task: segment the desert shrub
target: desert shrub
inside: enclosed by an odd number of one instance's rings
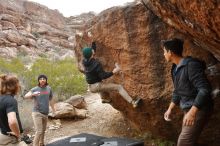
[[[44,58],[46,59],[47,57],[48,56],[44,53],[40,53],[39,56],[39,57]]]
[[[0,73],[12,73],[16,74],[21,75],[24,73],[25,69],[25,67],[22,62],[18,59],[13,59],[9,61],[10,60],[5,60],[0,58]]]
[[[58,99],[58,100],[62,100],[64,98],[68,98],[72,95],[84,93],[86,90],[86,83],[84,77],[84,75],[79,72],[75,64],[76,64],[72,59],[68,59],[59,61],[50,61],[46,59],[41,59],[36,61],[30,69],[25,73],[26,83],[26,84],[29,89],[37,85],[37,78],[39,74],[43,74],[47,75],[48,79],[48,82],[52,89]]]
[[[72,59],[68,59],[59,61],[52,61],[45,59],[40,59],[33,63],[33,64],[29,69],[25,67],[21,60],[17,59],[12,59],[11,61],[7,61],[2,59],[0,59],[0,73],[10,73],[17,74],[20,80],[23,85],[23,88],[27,91],[29,90],[38,84],[37,79],[37,78],[39,74],[43,74],[47,75],[48,79],[48,82],[52,89],[57,100],[63,100],[70,97],[71,96],[77,94],[81,94],[85,92],[87,87],[85,82],[84,75],[79,72],[76,66],[76,62]]]
[[[36,32],[32,32],[32,33],[36,38],[40,38],[41,34],[40,36],[40,33]]]
[[[37,85],[37,78],[39,74],[46,74],[48,77],[48,81],[50,86],[51,86],[54,93],[54,97],[58,100],[64,100],[72,95],[84,93],[86,90],[86,83],[83,74],[81,74],[78,70],[76,66],[76,64],[72,59],[68,59],[61,61],[51,61],[44,59],[37,60],[30,68],[25,67],[24,63],[22,59],[12,59],[11,61],[2,59],[0,57],[0,73],[6,73],[15,74],[18,76],[22,86],[22,89],[28,91],[32,88]],[[26,130],[32,128],[33,123],[30,116],[26,116],[31,114],[32,110],[33,104],[31,100],[23,100],[20,96],[19,94],[18,99],[18,104],[20,113],[20,117],[23,124],[23,128]],[[21,93],[25,95],[26,92]]]
[[[29,55],[28,54],[26,51],[22,50],[18,52],[18,57],[21,58]]]

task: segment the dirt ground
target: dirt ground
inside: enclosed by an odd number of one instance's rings
[[[88,107],[87,106],[88,111],[87,118],[83,119],[76,118],[74,119],[60,119],[61,123],[61,128],[54,130],[49,130],[50,125],[54,124],[53,120],[51,119],[48,120],[48,124],[45,139],[46,144],[50,143],[56,140],[64,138],[82,133],[86,133],[93,134],[106,137],[122,137],[135,139],[140,140],[145,140],[145,146],[173,146],[173,144],[168,142],[155,139],[149,134],[145,133],[141,133],[134,128],[132,124],[120,112],[115,109],[109,104],[105,104],[101,103],[101,100],[98,94],[88,94],[84,96],[86,102]],[[32,136],[34,135],[34,129],[32,120],[31,115],[33,104],[31,100],[23,100],[19,102],[20,108],[19,113],[20,111],[20,116],[26,133]],[[28,145],[32,146],[32,144]]]
[[[100,98],[98,94],[88,94],[85,98],[86,101],[88,105],[88,114],[87,118],[83,119],[75,119],[61,120],[62,127],[60,129],[54,130],[47,130],[45,138],[47,138],[45,140],[47,143],[54,139],[66,136],[70,136],[82,133],[87,133],[94,134],[102,136],[111,137],[111,136],[126,137],[131,137],[133,132],[134,132],[131,127],[132,127],[129,123],[122,115],[119,111],[115,110],[111,105],[107,104],[102,104]],[[50,121],[49,119],[48,126],[52,124],[51,119]]]

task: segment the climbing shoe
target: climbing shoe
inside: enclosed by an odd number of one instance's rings
[[[101,99],[102,101],[102,103],[111,103],[111,99]]]
[[[135,108],[139,105],[139,104],[142,99],[138,97],[139,98],[137,98],[131,102],[134,109]]]
[[[24,135],[21,137],[21,141],[23,141],[27,144],[33,143],[32,142],[32,141],[30,137],[26,135]]]

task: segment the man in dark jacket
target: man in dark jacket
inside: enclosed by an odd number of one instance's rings
[[[163,44],[164,55],[166,60],[173,63],[173,66],[171,71],[174,87],[173,95],[172,96],[172,100],[167,111],[165,112],[164,116],[165,120],[170,121],[170,117],[172,109],[177,105],[180,105],[180,107],[184,113],[182,128],[181,132],[179,136],[177,146],[194,146],[196,143],[204,127],[207,123],[211,115],[213,107],[213,102],[211,96],[210,97],[211,87],[204,72],[205,68],[203,63],[197,59],[189,57],[182,57],[183,47],[183,41],[175,38],[175,39],[164,41]]]
[[[106,79],[112,76],[118,72],[120,71],[120,67],[116,64],[116,66],[113,70],[112,72],[108,72],[104,71],[101,63],[96,59],[94,57],[95,52],[94,51],[92,48],[84,48],[83,51],[83,56],[84,58],[82,63],[84,68],[83,71],[85,74],[87,83],[89,84],[89,90],[94,93],[99,92],[106,92],[114,90],[117,90],[122,97],[128,102],[132,104],[135,109],[137,107],[140,100],[140,98],[138,98],[135,100],[134,100],[130,97],[126,91],[122,86],[118,84],[108,83],[103,83],[102,80]]]

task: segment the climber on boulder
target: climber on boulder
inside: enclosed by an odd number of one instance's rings
[[[81,69],[81,73],[82,72],[85,74],[87,83],[89,84],[89,89],[92,93],[103,92],[113,91],[114,90],[118,91],[121,96],[122,96],[129,104],[130,102],[135,109],[138,105],[141,99],[141,98],[132,99],[132,97],[130,97],[122,85],[111,83],[103,83],[102,80],[106,79],[112,76],[120,71],[120,68],[118,64],[116,62],[114,70],[110,72],[108,72],[104,71],[101,63],[96,59],[94,57],[95,54],[94,49],[90,48],[83,48],[82,52],[84,58],[82,62],[83,66]]]

